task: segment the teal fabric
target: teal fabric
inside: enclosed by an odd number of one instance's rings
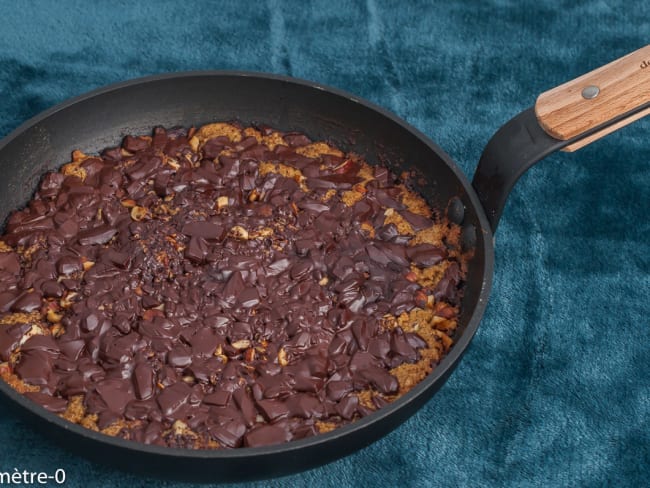
[[[274,481],[240,486],[636,486],[647,486],[650,469],[650,165],[649,121],[644,119],[574,154],[555,154],[522,177],[509,199],[497,236],[495,282],[486,316],[464,360],[441,391],[408,422],[372,446],[330,465]],[[424,132],[444,148],[468,175],[472,175],[484,144],[500,125],[533,102],[539,93],[645,45],[650,38],[650,3],[644,0],[553,1],[549,0],[419,1],[235,2],[120,1],[96,2],[70,0],[21,2],[0,0],[0,135],[5,135],[25,120],[56,103],[108,83],[161,72],[202,69],[243,69],[286,74],[344,88],[391,110]],[[0,404],[0,471],[66,469],[67,486],[141,486],[152,481],[76,458],[31,430]]]

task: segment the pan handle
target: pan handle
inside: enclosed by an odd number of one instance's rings
[[[524,111],[508,122],[497,131],[485,147],[472,182],[492,228],[495,232],[509,193],[520,176],[535,163],[558,150],[575,151],[632,122],[650,114],[650,44],[636,51],[593,71],[541,94],[537,99],[535,106]]]

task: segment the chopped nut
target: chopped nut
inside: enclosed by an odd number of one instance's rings
[[[371,222],[365,221],[360,224],[361,231],[362,230],[367,233],[370,238],[374,238],[375,236],[375,231],[374,227]]]
[[[195,378],[192,376],[188,375],[182,377],[182,381],[186,383],[191,385],[195,383]]]
[[[226,196],[221,196],[217,198],[216,206],[217,204],[217,209],[221,209],[228,206],[229,204],[229,198]]]
[[[151,309],[147,309],[143,312],[142,317],[143,320],[148,321],[152,320],[156,317],[163,317],[164,313],[160,310],[152,308]]]
[[[146,208],[139,206],[134,206],[131,210],[130,214],[132,219],[136,221],[141,221],[147,217],[148,211]]]
[[[352,190],[358,193],[362,194],[366,194],[367,192],[367,190],[365,186],[359,183],[353,186]]]
[[[82,266],[84,271],[88,271],[90,269],[95,265],[95,262],[93,261],[85,260],[83,257],[82,259]]]
[[[278,352],[278,361],[281,366],[285,366],[289,364],[286,351],[284,348],[280,348]]]
[[[251,344],[249,340],[245,339],[244,339],[233,342],[231,345],[236,349],[240,350],[244,349],[249,348]]]
[[[70,292],[66,293],[63,298],[59,301],[59,305],[63,308],[67,308],[71,306],[73,302],[73,300],[78,294],[75,292]]]
[[[60,336],[64,333],[65,333],[65,329],[61,323],[56,323],[49,328],[51,335],[58,338]]]
[[[121,201],[121,205],[127,208],[132,208],[136,206],[136,204],[135,200],[131,199],[125,199]]]
[[[52,323],[58,323],[62,320],[63,316],[62,314],[58,313],[53,310],[48,310],[46,317],[49,322]]]
[[[426,294],[421,290],[417,290],[414,296],[414,300],[417,306],[421,308],[425,308],[427,304],[428,300],[428,298]]]
[[[264,227],[255,231],[250,236],[256,239],[271,237],[274,233],[274,231],[272,228],[268,227]]]
[[[86,170],[80,166],[81,161],[74,161],[67,164],[62,167],[61,172],[66,176],[75,176],[84,181],[87,175]]]
[[[394,213],[394,209],[392,208],[387,208],[384,213],[385,216],[388,217],[392,216]]]
[[[248,199],[250,202],[254,202],[258,200],[260,196],[260,192],[256,189],[252,189],[248,197]]]
[[[320,279],[318,283],[322,286],[326,286],[329,282],[329,278],[326,276],[324,276],[324,277]]]
[[[164,160],[165,165],[166,164],[175,170],[179,170],[181,166],[179,162],[174,158],[170,157],[166,157]]]
[[[443,302],[438,302],[434,308],[434,315],[448,319],[456,317],[456,310],[452,307]]]
[[[74,150],[72,153],[72,161],[75,162],[80,162],[84,160],[88,157],[86,154],[79,150]]]
[[[214,353],[214,356],[219,358],[224,364],[228,362],[228,357],[223,353],[223,349],[221,345],[219,345],[216,349]]]
[[[6,362],[2,362],[4,363],[0,363],[0,377],[11,374],[12,373],[11,366]]]
[[[176,420],[172,425],[171,431],[172,431],[174,435],[179,436],[185,436],[196,437],[196,435],[189,427],[186,423],[180,420]]]
[[[250,362],[254,361],[256,356],[256,352],[254,348],[250,348],[246,350],[244,357],[245,361]]]
[[[231,229],[230,234],[235,238],[243,240],[248,240],[249,236],[249,234],[247,230],[241,226],[237,225]]]
[[[198,138],[195,136],[194,136],[190,138],[188,142],[193,151],[196,152],[198,151],[200,142]]]

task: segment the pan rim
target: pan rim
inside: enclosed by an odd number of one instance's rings
[[[342,437],[351,436],[358,431],[365,431],[424,395],[439,382],[443,383],[459,362],[476,332],[486,308],[492,284],[494,268],[494,245],[492,232],[482,207],[469,180],[450,156],[426,135],[397,115],[378,105],[344,90],[308,80],[282,75],[253,71],[227,70],[205,70],[162,73],[113,83],[63,101],[43,111],[19,125],[0,141],[0,151],[17,138],[50,116],[90,99],[138,85],[191,77],[245,77],[286,83],[327,92],[369,109],[411,133],[442,159],[464,187],[477,215],[481,228],[484,257],[484,271],[478,300],[463,333],[454,344],[451,350],[426,378],[410,391],[391,403],[363,418],[329,432],[303,439],[270,446],[207,450],[176,448],[151,445],[102,434],[70,422],[47,410],[16,391],[3,381],[0,381],[0,392],[20,407],[56,426],[91,441],[128,451],[149,454],[169,459],[178,458],[213,460],[259,458],[311,448],[332,442]],[[382,436],[373,438],[373,442]],[[431,399],[425,398],[424,403]]]

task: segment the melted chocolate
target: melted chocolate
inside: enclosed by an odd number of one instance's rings
[[[418,360],[426,342],[416,335],[381,326],[385,314],[399,315],[419,305],[418,293],[458,302],[461,278],[459,265],[452,262],[434,291],[406,279],[412,265],[426,268],[448,258],[447,250],[428,244],[408,246],[409,237],[400,235],[394,224],[384,225],[384,210],[395,209],[418,231],[434,224],[431,220],[404,209],[393,174],[377,166],[365,197],[350,207],[341,202],[342,193],[360,183],[359,161],[328,155],[312,159],[294,151],[310,142],[306,135],[291,133],[272,151],[251,136],[235,143],[222,136],[208,140],[199,154],[191,151],[186,131],[155,128],[153,138],[126,136],[121,148],[110,148],[80,164],[86,177],[49,173],[29,207],[10,216],[4,241],[16,247],[48,242],[25,261],[15,252],[0,253],[1,311],[32,312],[51,305],[61,315],[65,332],[58,337],[35,336],[24,343],[15,371],[25,382],[42,387],[40,392],[26,395],[52,412],[63,412],[72,396],[83,394],[86,411],[97,415],[100,429],[118,421],[138,421],[120,434],[140,442],[191,447],[193,436],[173,431],[176,420],[226,447],[259,446],[315,435],[318,419],[341,425],[373,411],[359,402],[358,393],[369,388],[388,396],[396,394],[400,385],[389,369]],[[7,361],[30,325],[0,327],[0,358]],[[260,160],[287,163],[302,171],[308,191],[303,191],[294,179],[260,171]],[[371,238],[362,225],[374,222],[375,234]],[[57,307],[61,298],[70,303],[66,308]],[[375,399],[377,409],[387,400]],[[337,193],[324,200],[327,190]]]

